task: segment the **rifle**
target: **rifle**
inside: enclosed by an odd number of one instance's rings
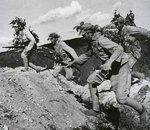
[[[68,64],[64,62],[54,58],[51,56],[49,56],[40,52],[41,55],[42,53],[42,56],[50,59],[53,61],[56,61],[54,62],[59,63],[65,66],[69,65]],[[81,70],[80,72],[79,66],[78,66],[75,64],[74,63],[71,67],[75,68],[79,73],[80,76],[81,74]],[[43,69],[46,70],[50,68],[48,68]]]
[[[59,63],[65,66],[68,65],[68,64],[62,61],[56,59],[52,57],[45,54],[43,54],[43,56],[52,60],[56,62],[57,63]]]
[[[1,48],[6,48],[10,50],[11,49],[23,49],[25,47],[23,46],[6,46]]]

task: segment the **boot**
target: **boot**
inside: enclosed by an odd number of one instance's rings
[[[29,65],[32,69],[34,69],[38,74],[42,69],[42,67],[34,65],[34,64],[30,62]]]
[[[92,109],[84,111],[83,112],[84,114],[90,116],[95,116],[95,117],[99,116],[100,112],[101,111],[96,111]]]

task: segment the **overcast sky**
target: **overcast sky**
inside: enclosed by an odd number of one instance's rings
[[[40,36],[40,42],[42,43],[46,42],[49,33],[54,32],[55,32],[59,33],[62,37],[62,39],[70,39],[77,36],[78,35],[73,29],[74,26],[82,21],[90,22],[94,24],[98,24],[101,26],[108,24],[112,18],[114,10],[116,9],[124,16],[132,9],[135,14],[135,23],[139,26],[146,28],[150,30],[150,0],[0,0],[0,42],[1,44],[13,37],[12,36],[14,32],[14,31],[9,24],[15,17],[16,16],[26,19],[27,23],[27,25],[32,27],[31,28]]]

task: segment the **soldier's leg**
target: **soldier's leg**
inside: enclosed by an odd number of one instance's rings
[[[64,67],[66,75],[65,73],[65,76],[67,80],[71,80],[74,79],[73,73],[73,69],[71,68]]]
[[[29,52],[26,50],[26,47],[21,54],[21,58],[23,59],[23,63],[25,68],[25,71],[28,71],[29,70],[28,61],[28,57],[27,57]]]
[[[25,48],[21,54],[21,58],[22,57],[25,68],[25,70],[28,70],[29,68],[29,66],[34,69],[36,69],[35,65],[34,65],[30,63],[29,65],[29,61],[31,57],[33,51],[36,46],[35,44],[31,44],[31,46],[29,43],[29,45],[25,47]]]
[[[33,63],[29,62],[29,66],[37,72],[37,73],[41,71],[42,67],[34,65]]]
[[[122,104],[127,105],[131,107],[137,111],[137,112],[141,113],[143,109],[143,108],[142,104],[136,101],[129,97],[128,98],[129,92],[129,91],[131,84],[131,74],[130,70],[131,71],[130,67],[128,63],[125,64],[120,68],[118,80],[118,87],[116,91],[116,97],[119,103]]]
[[[98,112],[99,111],[100,111],[99,99],[97,86],[101,84],[105,79],[104,78],[100,76],[98,71],[94,71],[88,78],[87,81],[89,85],[89,88],[92,100],[92,106],[93,110]]]
[[[118,86],[118,75],[112,75],[110,79],[111,87],[111,91],[112,89],[115,93]]]
[[[35,44],[32,48],[32,50],[31,47],[28,47],[28,51],[30,49],[31,49],[29,53],[27,57],[29,62],[29,66],[37,72],[40,72],[42,68],[42,67],[34,65],[34,64],[30,62],[31,57],[33,54],[34,51],[35,53],[36,46]]]
[[[94,111],[99,112],[100,110],[99,100],[98,93],[97,85],[95,84],[90,84],[89,82],[89,88],[92,100],[92,108]]]
[[[56,66],[53,72],[53,75],[57,80],[59,84],[61,81],[59,77],[60,73],[63,69],[63,66],[59,65],[56,65]]]
[[[61,65],[57,65],[54,70],[53,72],[53,76],[56,77],[58,77],[63,68]]]

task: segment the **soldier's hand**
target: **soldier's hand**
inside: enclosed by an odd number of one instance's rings
[[[65,67],[70,67],[71,66],[76,62],[74,61],[70,62],[67,63],[69,64]]]
[[[102,69],[105,70],[111,70],[112,68],[111,69],[111,64],[112,63],[108,62],[102,65],[101,66]]]

